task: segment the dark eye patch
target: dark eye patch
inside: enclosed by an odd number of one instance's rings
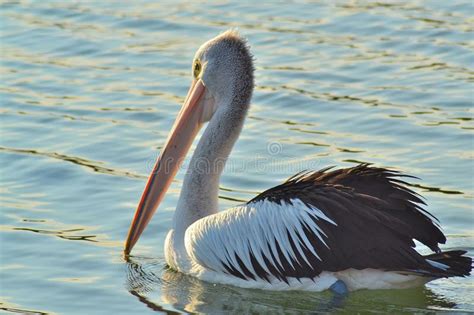
[[[193,74],[196,79],[199,75],[201,71],[201,64],[199,60],[196,60],[195,64],[194,65]]]

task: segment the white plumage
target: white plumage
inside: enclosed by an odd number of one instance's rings
[[[279,204],[266,200],[254,202],[227,210],[201,219],[192,224],[186,231],[185,238],[186,251],[194,262],[212,270],[220,272],[226,272],[224,265],[237,269],[241,274],[245,274],[237,261],[237,256],[244,263],[255,278],[259,276],[252,266],[251,253],[258,263],[267,273],[271,275],[264,257],[268,259],[271,265],[278,268],[284,268],[279,255],[272,254],[281,250],[284,256],[283,258],[293,266],[294,261],[298,262],[296,253],[291,246],[291,242],[296,245],[296,249],[309,267],[310,263],[304,253],[303,247],[309,249],[314,255],[320,259],[313,246],[303,231],[303,225],[315,233],[323,244],[327,246],[324,232],[311,217],[317,220],[324,220],[334,225],[338,225],[326,216],[322,211],[314,207],[307,206],[298,199],[292,199],[290,203],[283,202]]]

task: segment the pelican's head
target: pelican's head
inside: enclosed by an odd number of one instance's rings
[[[234,30],[229,30],[203,44],[196,53],[192,65],[192,72],[193,80],[198,82],[201,81],[206,88],[205,100],[214,101],[214,107],[209,104],[209,107],[217,109],[215,104],[230,105],[230,99],[234,97],[245,98],[250,98],[253,87],[253,73],[254,71],[252,59],[247,42]],[[225,102],[226,98],[229,102]]]
[[[246,111],[253,91],[253,74],[254,70],[251,54],[245,40],[234,30],[230,30],[221,34],[202,45],[197,52],[192,62],[192,83],[185,101],[150,176],[130,227],[125,246],[125,253],[128,254],[138,240],[159,205],[178,170],[197,133],[204,123],[211,120],[217,111],[224,113],[230,111],[241,110]]]

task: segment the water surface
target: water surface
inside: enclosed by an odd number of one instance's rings
[[[327,293],[265,292],[206,283],[165,269],[162,246],[176,204],[184,171],[182,170],[128,263],[122,257],[123,241],[149,172],[181,105],[190,81],[191,59],[202,42],[231,27],[238,27],[248,39],[256,59],[256,88],[248,119],[221,182],[220,200],[222,209],[236,205],[301,170],[337,165],[350,167],[362,161],[392,167],[422,178],[413,182],[413,189],[425,196],[429,210],[439,218],[449,240],[442,249],[466,249],[474,255],[473,71],[473,10],[471,1],[391,1],[385,4],[365,1],[274,4],[257,6],[252,2],[179,3],[158,1],[109,1],[53,2],[3,1],[1,5],[0,124],[1,205],[0,222],[1,251],[0,308],[12,312],[40,312],[58,314],[126,314],[158,311],[173,314],[185,312],[260,314],[322,312],[333,310],[350,313],[381,312],[404,313],[442,311],[474,311],[472,299],[473,277],[438,280],[421,289],[355,292],[342,301]]]

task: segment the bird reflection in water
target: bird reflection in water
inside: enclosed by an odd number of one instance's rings
[[[314,314],[348,310],[367,311],[372,310],[387,311],[387,304],[391,307],[391,311],[398,309],[402,311],[407,306],[414,310],[419,310],[453,308],[455,304],[426,287],[400,290],[363,290],[350,293],[348,296],[335,294],[331,292],[273,291],[256,290],[209,283],[187,275],[168,269],[160,259],[134,256],[128,257],[126,266],[127,276],[126,284],[127,290],[150,309],[168,314],[194,313],[259,314],[295,314],[310,313]]]

